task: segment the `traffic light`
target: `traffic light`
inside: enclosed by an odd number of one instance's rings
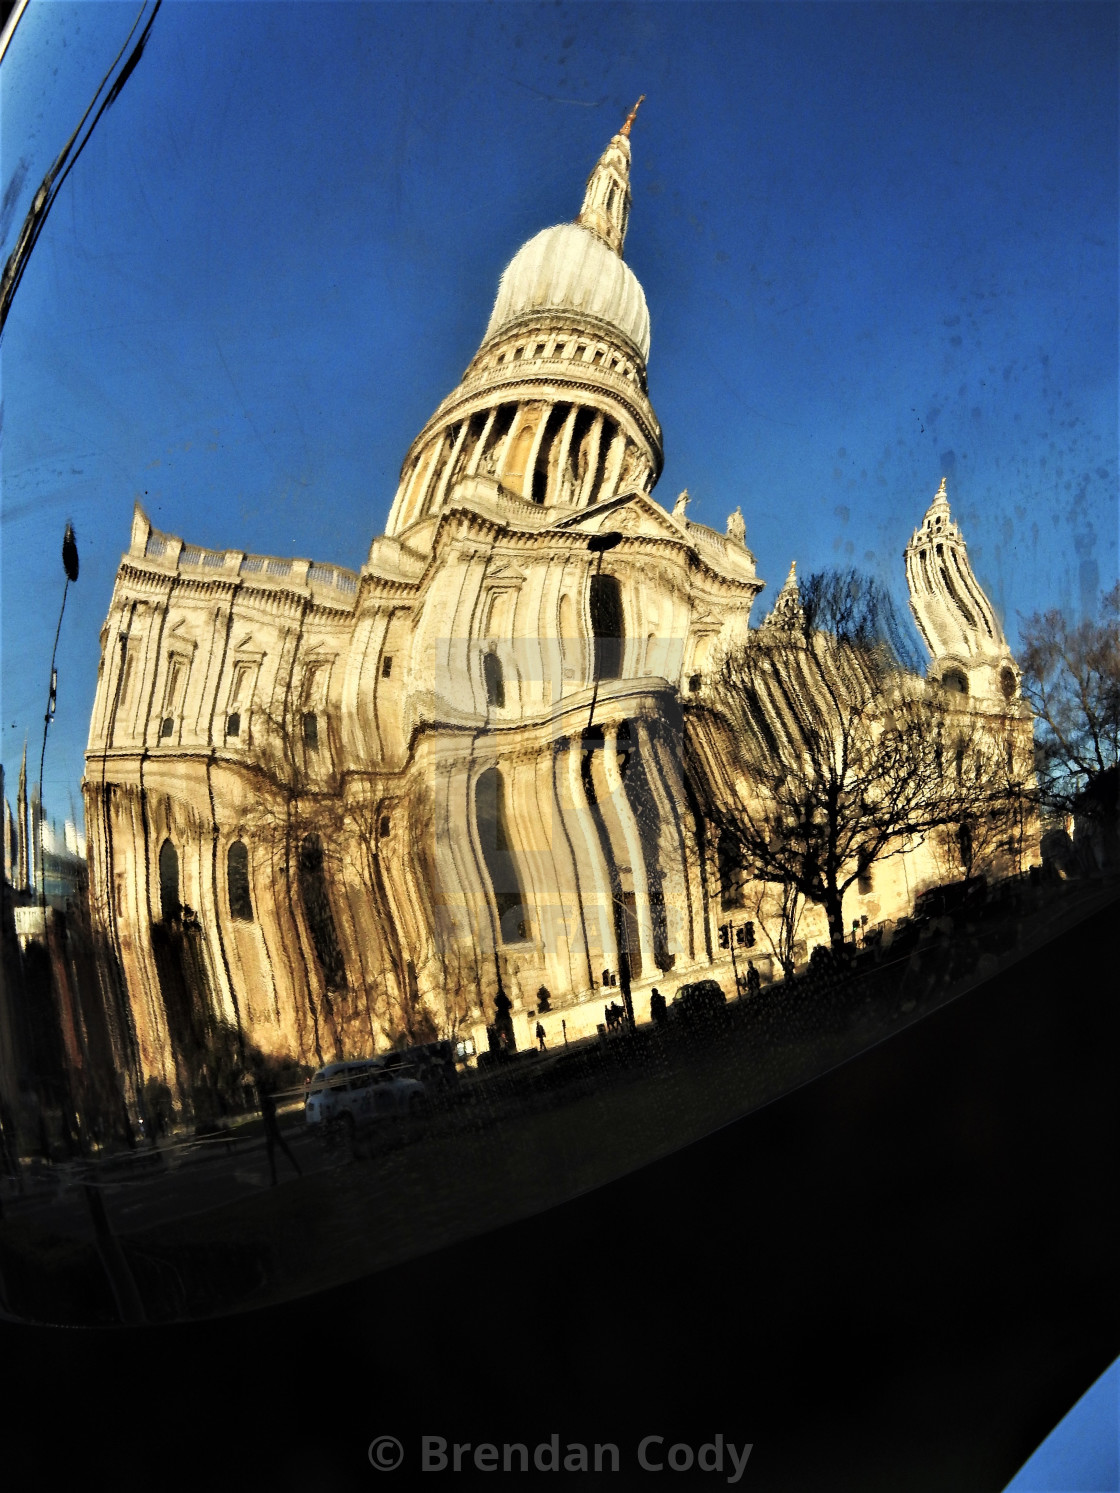
[[[746,925],[742,925],[736,929],[736,941],[739,945],[743,945],[747,944],[747,930]]]
[[[730,935],[729,925],[719,925],[718,932],[718,941],[720,949],[728,949],[730,946]]]
[[[753,921],[749,921],[744,924],[743,930],[745,937],[744,941],[748,947],[753,947],[756,941],[755,934],[755,927]]]

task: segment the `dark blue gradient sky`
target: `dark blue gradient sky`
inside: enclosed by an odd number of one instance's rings
[[[976,568],[1015,639],[1018,614],[1057,604],[1078,612],[1117,576],[1117,8],[1111,4],[213,4],[166,0],[141,63],[66,182],[19,291],[2,343],[4,402],[2,493],[3,756],[10,794],[25,731],[36,748],[63,572],[57,553],[67,518],[78,528],[83,570],[64,623],[45,799],[60,819],[77,793],[104,616],[137,496],[156,524],[198,543],[359,564],[385,520],[406,446],[475,352],[504,263],[540,227],[575,216],[589,169],[639,93],[648,94],[634,131],[634,206],[625,255],[645,287],[653,322],[649,390],[665,432],[666,470],[655,495],[667,506],[687,484],[694,517],[720,528],[740,503],[770,604],[794,557],[803,572],[841,561],[876,571],[904,599],[901,551],[944,474]],[[31,2],[2,67],[2,254],[8,254],[35,189],[133,22],[138,4]]]

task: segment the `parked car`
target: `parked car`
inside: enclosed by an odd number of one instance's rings
[[[385,1067],[379,1059],[330,1064],[317,1071],[310,1081],[305,1101],[305,1120],[308,1125],[349,1129],[376,1123],[383,1119],[416,1112],[423,1108],[426,1098],[424,1085],[417,1080]]]
[[[726,1013],[727,1003],[725,994],[718,982],[712,978],[682,985],[667,1009],[667,1014],[672,1018],[688,1021],[710,1019]]]
[[[455,1046],[449,1040],[442,1040],[396,1050],[385,1054],[374,1060],[385,1070],[400,1071],[409,1077],[415,1078],[430,1088],[447,1087],[456,1083],[459,1077],[456,1062]]]
[[[972,912],[983,906],[987,898],[987,882],[984,876],[976,877],[933,887],[920,894],[914,904],[914,920],[951,916],[959,912]]]

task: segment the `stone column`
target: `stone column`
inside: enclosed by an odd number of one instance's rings
[[[590,900],[580,889],[585,935],[588,933],[587,924],[593,916],[598,924],[602,967],[617,969],[618,954],[614,928],[613,907],[609,875],[599,842],[598,834],[586,796],[581,776],[582,740],[578,733],[569,739],[568,756],[568,787],[582,842],[577,849],[576,857],[581,866],[586,868],[592,891]],[[600,970],[595,968],[594,972],[597,978]]]
[[[668,867],[663,866],[663,888],[666,894],[666,930],[669,952],[685,960],[690,957],[691,891],[688,875],[688,851],[679,816],[685,805],[682,789],[678,789],[676,802],[666,788],[654,738],[647,720],[632,723],[637,735],[637,746],[662,827],[660,852],[672,855],[673,859]],[[672,844],[667,843],[672,831]]]
[[[539,422],[530,450],[522,480],[522,496],[528,500],[532,501],[533,480],[540,449],[554,405],[551,401],[542,405]]]
[[[502,482],[505,468],[511,448],[517,436],[520,426],[523,406],[519,404],[514,407],[514,412],[507,433],[503,440],[495,468],[495,476],[499,482]]]
[[[603,486],[600,495],[600,500],[604,501],[613,497],[617,493],[627,443],[625,434],[619,429],[611,443],[605,465]]]
[[[463,449],[469,425],[469,419],[465,418],[462,422],[460,429],[452,448],[451,453],[440,477],[435,495],[431,505],[433,511],[438,510],[445,498],[455,466]]]
[[[482,432],[468,463],[466,471],[467,477],[476,475],[497,415],[497,405],[488,412]]]
[[[573,403],[570,408],[561,430],[556,464],[550,491],[546,496],[546,502],[555,503],[560,501],[562,492],[563,478],[569,462],[572,436],[578,412],[578,406]]]
[[[439,456],[444,446],[443,435],[433,441],[427,461],[421,463],[418,467],[412,490],[402,526],[409,524],[423,515],[425,500]]]
[[[588,435],[588,464],[580,487],[577,502],[586,503],[590,501],[598,464],[604,420],[604,415],[600,412],[596,416]]]
[[[604,769],[606,784],[621,825],[631,866],[643,977],[648,978],[657,968],[647,877],[638,827],[623,786],[618,764],[617,742],[619,722],[612,721],[603,725],[604,737]]]

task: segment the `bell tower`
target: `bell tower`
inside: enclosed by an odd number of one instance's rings
[[[904,553],[911,609],[920,633],[933,658],[928,674],[950,690],[963,694],[1011,699],[1018,693],[1019,675],[994,610],[972,571],[962,533],[952,517],[944,477],[920,526],[916,529]]]

